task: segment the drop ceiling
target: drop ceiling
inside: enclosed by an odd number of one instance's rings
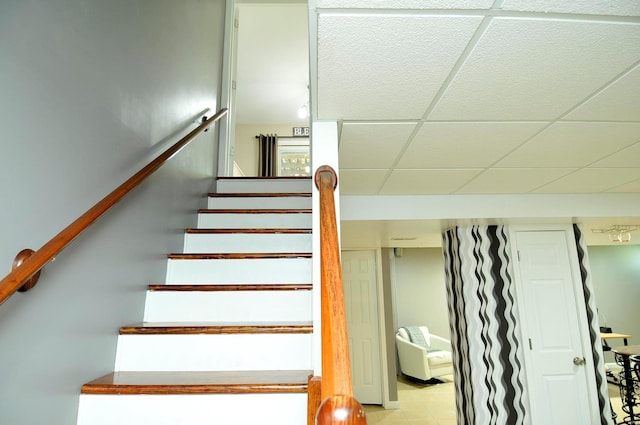
[[[281,122],[304,100],[307,81],[311,85],[313,119],[339,121],[340,190],[342,197],[399,197],[445,196],[453,198],[525,195],[559,197],[566,195],[610,196],[625,207],[608,215],[545,217],[536,210],[530,213],[539,222],[564,220],[584,222],[587,229],[618,224],[640,224],[640,26],[640,2],[636,0],[605,1],[517,0],[310,0],[310,51],[289,28],[299,32],[300,21],[277,7],[299,8],[300,4],[279,4],[268,16],[266,8],[252,14],[250,26],[259,34],[277,27],[279,35],[257,36],[271,43],[253,46],[262,60],[242,67],[251,71],[241,79],[258,80],[268,75],[258,66],[272,56],[280,71],[269,74],[279,95],[272,91],[242,101],[255,104],[256,110],[244,115],[238,103],[240,121],[256,122],[258,114],[268,111],[270,122]],[[432,246],[441,228],[461,222],[445,217],[426,219],[343,221],[344,240],[354,246]],[[497,214],[492,222],[527,222],[526,216],[510,220]],[[299,57],[311,53],[311,69],[300,65]],[[262,103],[259,98],[278,98],[282,108]],[[599,234],[591,243],[607,243],[606,235]],[[276,50],[276,42],[286,47]]]
[[[338,120],[341,124],[340,155],[341,196],[477,196],[510,195],[615,194],[636,196],[640,191],[640,1],[490,1],[398,0],[316,0],[317,31],[313,43],[317,44],[316,117],[320,120]],[[368,223],[342,222],[347,239],[361,239],[364,245],[367,233],[384,246],[411,246],[413,239],[425,244],[434,230],[442,228],[448,220],[392,222],[373,220]],[[595,227],[615,222],[639,222],[640,204],[628,217],[590,219]]]

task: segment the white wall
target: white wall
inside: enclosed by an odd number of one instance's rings
[[[441,248],[404,248],[401,257],[394,257],[395,267],[394,285],[395,289],[395,301],[397,321],[397,327],[423,325],[427,325],[432,333],[439,335],[448,339],[450,334],[446,294],[443,257]]]
[[[189,123],[195,114],[206,107],[218,108],[224,11],[224,0],[116,0],[102,1],[64,0],[5,0],[0,3],[0,121],[2,153],[0,160],[0,267],[7,271],[16,253],[27,246],[35,250],[136,171],[170,141],[165,139]],[[204,200],[201,196],[209,189],[217,160],[213,132],[205,133],[84,233],[44,269],[39,284],[27,294],[16,294],[0,306],[0,424],[74,424],[81,385],[113,370],[117,327],[142,320],[145,285],[163,280],[167,253],[181,249],[183,228],[196,223],[194,211]]]

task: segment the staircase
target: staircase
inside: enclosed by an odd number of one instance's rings
[[[306,424],[307,418],[307,383],[311,370],[312,337],[311,182],[310,178],[220,178],[217,182],[217,193],[209,195],[209,209],[198,211],[198,229],[186,229],[184,252],[169,255],[165,284],[149,285],[143,323],[120,328],[114,372],[84,385],[79,403],[78,425],[188,425]]]

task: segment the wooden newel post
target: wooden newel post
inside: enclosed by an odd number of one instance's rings
[[[318,411],[316,418],[316,425],[366,425],[366,416],[363,408],[359,402],[353,397],[344,395],[335,395],[322,402]]]

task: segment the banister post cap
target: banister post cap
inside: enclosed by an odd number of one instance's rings
[[[345,395],[334,395],[324,400],[320,406],[316,415],[316,425],[366,425],[366,414],[361,404],[356,399],[351,396]]]
[[[334,191],[337,187],[338,181],[337,174],[333,168],[331,166],[327,165],[323,165],[317,168],[314,177],[314,181],[317,189],[318,188],[319,189],[320,180],[321,176],[320,178],[321,173],[331,173],[333,184]]]

